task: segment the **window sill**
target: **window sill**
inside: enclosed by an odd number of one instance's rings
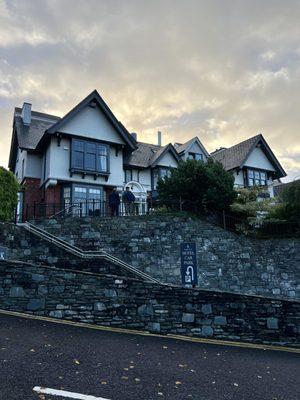
[[[95,180],[100,176],[104,176],[106,181],[107,181],[110,174],[110,172],[106,171],[95,171],[83,170],[76,168],[70,168],[70,176],[72,177],[73,174],[81,174],[83,179],[84,179],[86,175],[89,175],[94,177],[94,181]]]

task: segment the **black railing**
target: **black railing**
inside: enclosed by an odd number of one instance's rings
[[[121,202],[118,206],[105,201],[94,200],[88,201],[78,201],[74,203],[65,202],[64,204],[58,203],[43,203],[25,204],[22,215],[15,214],[15,222],[27,221],[30,220],[72,217],[102,217],[125,216],[133,216],[144,215],[161,212],[165,214],[169,213],[186,212],[194,214],[200,214],[197,209],[196,204],[178,199],[166,202],[154,201],[152,199],[131,203],[125,203]],[[299,224],[295,222],[278,222],[263,220],[254,224],[250,222],[247,218],[241,218],[227,212],[213,211],[205,214],[206,220],[228,231],[256,236],[266,237],[271,236],[291,236],[300,235],[300,231]]]
[[[123,216],[146,215],[160,210],[164,212],[176,212],[182,210],[182,205],[180,201],[161,204],[159,201],[146,200],[142,201],[136,201],[133,203],[126,203],[122,202],[118,205],[110,203],[106,201],[92,200],[87,201],[83,200],[72,203],[68,202],[63,203],[41,203],[25,204],[23,210],[22,215],[17,216],[16,220],[20,221],[33,220],[45,218],[50,218],[81,217],[98,217]]]

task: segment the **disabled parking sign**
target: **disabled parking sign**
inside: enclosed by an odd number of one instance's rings
[[[181,261],[181,270],[182,284],[188,286],[194,286],[198,284],[197,268],[196,247],[196,243],[181,243],[180,247]]]

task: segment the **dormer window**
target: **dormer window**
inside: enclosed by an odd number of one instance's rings
[[[195,153],[189,152],[188,155],[187,159],[193,159],[197,161],[203,161],[203,154],[199,153]]]

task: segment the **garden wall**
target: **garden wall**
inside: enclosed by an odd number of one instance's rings
[[[170,333],[175,334],[252,342],[299,346],[300,302],[296,301],[273,299],[229,293],[182,288],[144,282],[138,279],[120,275],[96,274],[58,268],[36,266],[8,261],[0,261],[0,308],[2,309],[87,323],[144,330],[166,334]]]
[[[102,249],[141,270],[165,282],[180,284],[180,242],[196,242],[199,278],[199,288],[290,298],[300,298],[300,239],[276,239],[264,240],[252,239],[226,231],[205,221],[184,216],[153,215],[152,216],[109,218],[105,219],[95,218],[76,219],[72,218],[61,221],[44,221],[40,226],[54,234],[85,250]]]

